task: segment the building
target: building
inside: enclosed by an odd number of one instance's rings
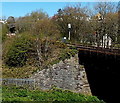
[[[5,24],[7,23],[6,20],[0,20],[0,23]]]
[[[106,48],[110,48],[112,44],[112,39],[110,37],[110,35],[109,37],[106,33],[102,38],[102,40],[100,40],[101,45],[99,46]]]

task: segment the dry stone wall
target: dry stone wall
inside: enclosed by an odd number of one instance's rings
[[[36,80],[37,86],[41,88],[42,89],[49,89],[53,86],[55,86],[59,88],[71,90],[75,92],[78,92],[84,94],[91,94],[90,88],[88,82],[85,71],[85,69],[83,65],[79,65],[79,61],[77,53],[75,56],[70,58],[71,59],[67,59],[63,61],[58,62],[60,63],[55,64],[49,68],[47,69],[43,69],[43,70],[36,73],[32,76],[31,77],[31,78]]]

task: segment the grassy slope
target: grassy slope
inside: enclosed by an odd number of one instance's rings
[[[56,88],[52,88],[52,89],[48,91],[32,90],[28,90],[22,87],[12,87],[14,86],[10,87],[4,86],[3,89],[3,101],[42,101],[40,102],[45,101],[49,101],[49,103],[52,103],[54,101],[60,101],[70,103],[70,102],[73,103],[73,102],[80,103],[104,103],[104,102],[99,100],[97,97],[93,96],[85,96],[81,94],[77,93],[74,93],[70,91],[66,90],[64,90]]]

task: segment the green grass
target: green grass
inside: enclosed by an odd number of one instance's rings
[[[21,87],[7,86],[3,86],[2,90],[3,90],[2,96],[3,103],[6,101],[8,102],[9,101],[13,102],[26,101],[38,101],[42,103],[44,102],[51,103],[55,103],[59,102],[64,103],[62,102],[69,103],[74,103],[72,102],[77,103],[105,103],[97,98],[98,97],[92,96],[87,96],[77,93],[72,92],[67,90],[64,90],[56,88],[52,88],[51,90],[47,91],[36,90],[32,90]]]

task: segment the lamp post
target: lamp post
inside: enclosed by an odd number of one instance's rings
[[[69,22],[68,27],[69,33],[68,40],[70,40],[70,34],[71,24]]]

